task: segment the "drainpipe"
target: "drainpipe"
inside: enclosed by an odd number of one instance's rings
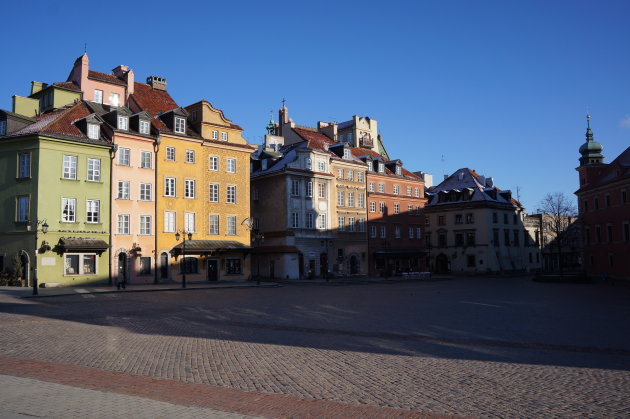
[[[110,150],[110,182],[109,180],[110,188],[110,203],[109,207],[110,211],[110,221],[109,234],[110,252],[108,262],[109,271],[108,280],[108,285],[111,286],[113,285],[112,276],[112,265],[113,251],[112,244],[113,234],[112,232],[114,224],[113,223],[113,210],[112,206],[113,202],[113,163],[118,148],[118,144],[113,144]]]
[[[154,192],[154,236],[154,261],[155,259],[154,268],[154,284],[158,284],[158,267],[161,260],[161,255],[159,254],[158,243],[158,238],[157,234],[158,230],[158,207],[157,203],[158,199],[158,155],[159,147],[161,142],[161,138],[158,133],[158,135],[154,144],[155,157],[155,161],[154,184],[155,185]]]

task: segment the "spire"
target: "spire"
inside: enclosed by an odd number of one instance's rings
[[[592,131],[590,127],[590,118],[591,118],[590,114],[587,113],[586,116],[587,121],[586,140],[588,142],[593,141],[593,135]]]
[[[587,123],[586,138],[586,142],[580,147],[579,151],[582,157],[580,159],[580,166],[588,165],[593,164],[602,164],[603,162],[604,156],[601,154],[603,150],[603,146],[594,140],[592,131],[590,125],[590,120],[591,116],[588,114],[586,115]]]

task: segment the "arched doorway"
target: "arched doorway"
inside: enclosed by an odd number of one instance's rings
[[[359,266],[358,259],[355,254],[350,257],[350,274],[358,274],[359,272]]]
[[[164,252],[162,252],[160,256],[160,275],[161,279],[168,279],[169,267],[169,257],[168,253]]]
[[[439,254],[436,258],[436,273],[444,273],[448,272],[448,264],[449,266],[448,257],[444,254]]]
[[[118,258],[118,281],[121,282],[127,282],[128,277],[127,272],[127,254],[124,252],[120,252]]]
[[[21,276],[26,286],[34,286],[31,282],[30,267],[30,259],[29,255],[26,251],[22,250],[19,255],[22,272]]]

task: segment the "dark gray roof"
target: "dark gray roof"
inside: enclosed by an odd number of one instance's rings
[[[186,240],[185,250],[186,254],[199,254],[219,252],[242,251],[251,249],[251,247],[239,242],[235,241],[211,240]],[[179,243],[171,249],[171,254],[176,255],[181,255],[183,252],[183,243]]]

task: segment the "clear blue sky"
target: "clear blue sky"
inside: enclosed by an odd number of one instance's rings
[[[590,110],[595,138],[603,144],[606,161],[611,161],[630,144],[630,2],[626,1],[338,1],[330,2],[262,1],[110,2],[31,1],[3,3],[0,108],[10,109],[12,94],[28,95],[30,81],[65,81],[73,62],[87,44],[92,69],[108,72],[120,63],[132,67],[139,81],[154,74],[167,78],[169,93],[183,106],[206,98],[245,130],[244,135],[251,143],[260,143],[271,108],[276,120],[281,98],[286,98],[291,117],[299,124],[314,126],[318,120],[347,121],[354,114],[376,118],[390,156],[402,159],[407,169],[431,172],[437,180],[463,166],[493,177],[501,189],[520,189],[520,197],[528,211],[535,211],[544,193],[561,191],[571,195],[577,188],[578,147],[584,142],[585,112]]]

